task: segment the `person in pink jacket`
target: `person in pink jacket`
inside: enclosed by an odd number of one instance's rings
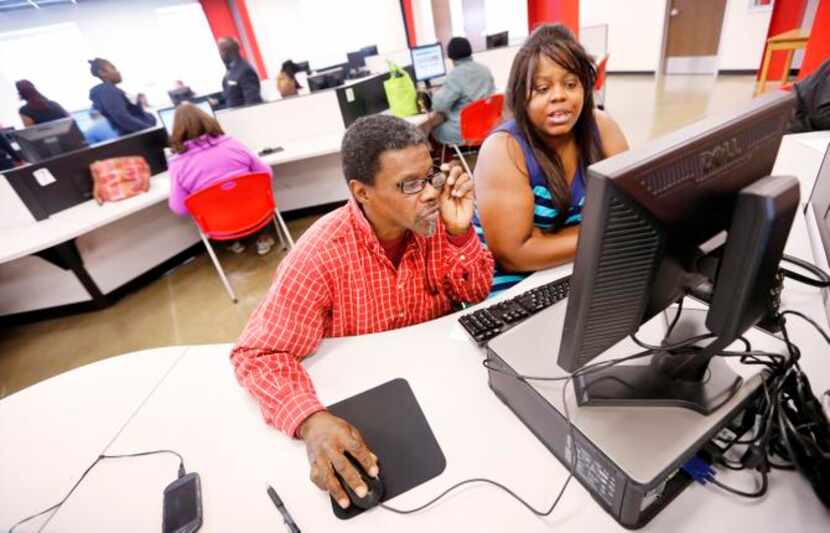
[[[273,170],[237,140],[225,135],[218,122],[211,116],[192,104],[185,103],[178,106],[175,113],[173,131],[170,140],[171,149],[176,155],[169,160],[168,169],[171,181],[171,190],[169,200],[170,209],[180,215],[187,215],[188,211],[184,203],[186,197],[219,181],[241,175],[258,172],[265,172],[271,175]],[[259,255],[267,254],[274,245],[274,240],[267,227],[256,238],[256,248]],[[235,241],[228,249],[239,254],[244,250],[244,246],[240,241]]]

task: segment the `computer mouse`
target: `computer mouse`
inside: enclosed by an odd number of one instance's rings
[[[363,498],[359,497],[345,481],[339,473],[335,470],[335,474],[346,492],[351,502],[355,507],[366,510],[373,508],[379,503],[384,494],[384,486],[380,474],[375,479],[367,474],[361,464],[348,453],[343,454],[351,463],[358,472],[367,488],[367,494]]]

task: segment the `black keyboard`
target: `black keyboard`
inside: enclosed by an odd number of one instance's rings
[[[527,291],[507,300],[499,302],[489,307],[478,310],[460,317],[459,322],[478,344],[482,344],[502,333],[529,317],[550,306],[568,297],[570,282],[570,275]]]

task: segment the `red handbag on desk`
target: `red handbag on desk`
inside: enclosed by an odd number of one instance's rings
[[[95,162],[89,165],[93,180],[93,196],[100,205],[106,201],[116,201],[128,198],[149,190],[150,168],[146,160],[140,156],[128,156],[112,158]]]

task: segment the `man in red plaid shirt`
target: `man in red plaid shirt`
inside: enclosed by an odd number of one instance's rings
[[[231,355],[237,379],[257,399],[266,422],[306,442],[313,483],[330,493],[343,509],[349,506],[349,498],[336,477],[336,470],[360,498],[367,494],[367,487],[344,454],[347,450],[372,477],[378,476],[377,457],[369,450],[355,427],[327,412],[317,398],[312,383],[300,361],[314,351],[323,337],[352,336],[403,327],[433,319],[451,311],[458,303],[483,301],[491,289],[494,260],[475,236],[471,223],[474,206],[472,179],[457,166],[445,173],[434,167],[426,140],[418,129],[401,119],[386,115],[375,115],[358,119],[347,131],[340,147],[344,171],[352,196],[347,205],[319,219],[302,237],[292,251],[282,260],[268,294],[249,320]]]

